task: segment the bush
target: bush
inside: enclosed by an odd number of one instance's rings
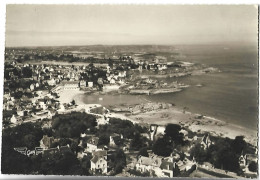
[[[253,161],[253,162],[250,163],[248,167],[248,169],[252,172],[257,172],[258,166],[257,168],[257,163]]]

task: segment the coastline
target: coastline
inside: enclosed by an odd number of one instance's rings
[[[157,124],[163,126],[169,123],[179,124],[189,129],[194,132],[200,132],[198,133],[209,132],[211,135],[223,137],[228,137],[233,139],[237,136],[245,136],[245,141],[253,145],[256,145],[258,141],[257,136],[257,131],[244,127],[234,124],[229,123],[212,117],[206,116],[200,117],[201,115],[196,113],[192,113],[185,110],[185,112],[181,109],[175,106],[167,109],[161,109],[153,110],[145,112],[140,112],[135,114],[115,113],[110,113],[107,117],[114,117],[132,121],[134,123],[138,123]],[[59,94],[59,99],[61,103],[69,103],[74,99],[77,105],[81,106],[89,104],[83,102],[82,96],[86,92],[78,90],[67,90],[65,91],[61,91],[57,94]],[[144,98],[145,103],[154,103]]]

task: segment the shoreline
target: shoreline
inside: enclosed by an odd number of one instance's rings
[[[253,145],[257,145],[258,139],[257,135],[257,131],[235,124],[226,122],[225,121],[208,116],[201,116],[201,114],[195,113],[190,112],[185,110],[185,112],[181,109],[177,107],[173,106],[166,109],[161,109],[153,110],[145,112],[140,112],[135,114],[117,113],[110,113],[109,117],[114,117],[123,119],[131,121],[134,123],[138,123],[157,124],[160,126],[164,126],[169,123],[179,124],[191,130],[191,131],[200,133],[204,132],[208,132],[214,136],[227,137],[233,139],[237,136],[245,136],[245,141]],[[63,90],[57,93],[61,96],[57,99],[62,103],[69,103],[74,99],[77,105],[81,106],[83,105],[87,105],[89,104],[84,102],[81,95],[86,93],[84,91],[76,90]],[[141,98],[146,102],[143,103],[147,103],[158,104],[148,100],[144,98]],[[114,106],[119,106],[118,104]]]

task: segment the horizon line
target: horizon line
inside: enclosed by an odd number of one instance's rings
[[[254,44],[258,46],[258,42],[256,41],[228,41],[224,42],[210,42],[192,43],[185,43],[167,44],[168,43],[162,44],[94,44],[76,45],[33,45],[15,46],[5,46],[5,48],[35,48],[40,47],[38,48],[45,47],[74,47],[91,46],[174,46],[191,45],[222,45],[229,44],[242,45],[246,45],[244,44],[239,44],[241,43]]]

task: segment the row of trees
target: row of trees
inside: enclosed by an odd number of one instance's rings
[[[209,162],[213,164],[216,168],[222,169],[238,173],[242,173],[239,164],[239,156],[240,158],[242,152],[245,153],[249,152],[248,146],[246,142],[244,141],[244,137],[242,136],[238,136],[234,139],[224,138],[216,138],[215,143],[211,145],[208,149],[205,149],[200,146],[200,144],[195,145],[191,150],[191,156],[195,158],[198,163]]]
[[[171,154],[175,147],[185,145],[187,142],[184,141],[184,136],[181,132],[180,134],[181,126],[177,124],[168,124],[165,129],[165,134],[154,143],[152,149],[155,154],[162,156],[168,156]]]

